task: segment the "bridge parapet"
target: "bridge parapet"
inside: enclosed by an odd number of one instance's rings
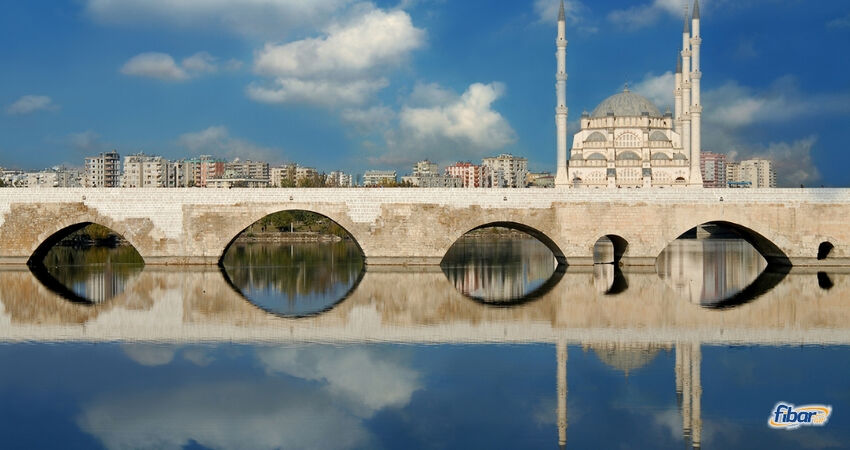
[[[437,264],[459,237],[473,228],[501,223],[533,233],[570,264],[590,264],[593,245],[603,235],[620,235],[627,244],[623,260],[627,264],[653,264],[659,253],[682,232],[708,221],[727,224],[743,232],[769,259],[803,265],[850,265],[850,231],[846,225],[850,212],[850,189],[762,189],[748,190],[714,189],[694,190],[678,189],[590,190],[548,189],[221,189],[0,189],[0,263],[23,263],[68,227],[87,222],[100,223],[120,233],[134,245],[148,264],[216,264],[229,244],[247,226],[270,213],[286,210],[308,210],[327,216],[348,230],[359,244],[369,264]],[[819,245],[828,241],[833,247],[827,259],[817,260]]]

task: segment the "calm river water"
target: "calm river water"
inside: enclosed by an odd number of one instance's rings
[[[540,241],[515,237],[461,239],[439,268],[365,267],[353,242],[278,244],[236,243],[220,267],[145,267],[131,248],[54,248],[42,268],[2,267],[0,275],[0,448],[258,448],[262,449],[459,448],[715,448],[850,448],[850,273],[773,269],[745,242],[733,239],[679,240],[666,249],[655,267],[622,270],[611,263],[587,267],[561,267]],[[826,425],[778,431],[767,426],[778,403],[831,405],[833,411]]]

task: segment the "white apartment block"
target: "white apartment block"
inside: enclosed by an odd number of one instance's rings
[[[363,186],[378,186],[397,182],[397,172],[393,170],[369,170],[364,173],[363,180]]]
[[[439,167],[437,164],[430,161],[426,159],[418,162],[413,165],[412,172],[412,176],[426,176],[439,175]]]
[[[726,170],[727,183],[730,188],[776,188],[776,175],[772,165],[772,161],[763,159],[752,159],[734,163],[727,163]]]
[[[124,170],[121,180],[121,187],[130,188],[155,188],[168,187],[173,179],[172,172],[174,168],[170,162],[161,156],[153,156],[140,153],[138,154],[126,156],[124,160]]]
[[[487,167],[490,174],[490,186],[496,188],[522,188],[526,186],[526,182],[528,171],[528,162],[526,158],[516,157],[509,154],[503,154],[496,157],[483,158],[483,166]]]
[[[470,162],[460,162],[446,167],[445,171],[447,175],[461,179],[463,187],[468,188],[488,187],[489,180],[490,176],[488,167],[481,165],[475,165]]]
[[[85,166],[84,187],[118,187],[120,183],[121,168],[120,155],[115,151],[100,153],[98,156],[85,158]]]
[[[349,174],[347,174],[341,171],[332,171],[327,176],[326,183],[328,186],[343,187],[353,187],[353,177]]]

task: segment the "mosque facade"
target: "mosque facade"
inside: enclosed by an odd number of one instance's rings
[[[638,94],[625,89],[601,102],[592,112],[583,113],[580,120],[580,129],[573,137],[572,149],[567,150],[566,49],[564,4],[562,0],[558,20],[556,90],[557,167],[556,186],[575,188],[651,188],[680,187],[703,188],[700,164],[701,141],[700,50],[701,43],[699,0],[695,0],[692,16],[685,10],[681,52],[677,56],[674,95],[674,111],[662,113],[651,101]]]

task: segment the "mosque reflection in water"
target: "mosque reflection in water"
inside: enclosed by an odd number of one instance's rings
[[[197,406],[178,404],[197,393],[200,404],[235,387],[213,383],[216,392],[202,393],[203,384],[166,385],[161,408],[128,394],[104,404],[100,385],[90,387],[91,397],[80,399],[79,429],[105,447],[181,447],[194,442],[203,447],[398,447],[402,442],[369,440],[407,432],[415,447],[440,441],[448,447],[483,444],[446,429],[473,429],[476,422],[495,438],[495,446],[551,446],[556,436],[560,446],[603,447],[632,443],[659,448],[690,446],[769,448],[788,446],[795,434],[766,434],[766,412],[790,385],[773,384],[774,390],[757,394],[765,382],[756,377],[743,384],[746,394],[733,394],[735,387],[715,382],[705,393],[714,399],[709,437],[704,438],[702,352],[714,353],[713,377],[738,376],[738,364],[753,373],[771,375],[777,356],[753,349],[740,356],[723,345],[835,344],[836,354],[809,356],[815,349],[791,355],[785,347],[774,347],[782,362],[800,358],[825,368],[846,359],[850,335],[850,309],[845,301],[850,275],[787,271],[775,273],[746,242],[732,238],[676,240],[660,257],[656,269],[622,270],[615,264],[561,268],[545,246],[532,238],[516,236],[460,240],[439,270],[366,269],[352,241],[288,244],[242,244],[232,247],[220,269],[145,267],[120,249],[55,249],[40,269],[0,269],[0,341],[63,342],[73,353],[93,352],[75,342],[119,341],[130,358],[167,379],[186,370],[174,359],[179,352],[199,367],[195,376],[202,381],[259,365],[262,371],[245,375],[254,385],[268,387],[268,395],[235,389],[239,396],[257,399],[258,407],[235,402],[233,417],[241,429],[254,427],[252,408],[297,427],[283,426],[260,442],[233,427],[232,434],[208,432],[221,418],[207,420]],[[734,441],[717,427],[738,403],[740,395],[757,401],[739,432],[760,441]],[[792,388],[813,395],[799,401],[845,401],[842,380],[819,370],[820,383]],[[481,388],[483,409],[450,416],[457,424],[440,423],[458,396]],[[137,342],[244,342],[245,349],[219,348],[176,350],[164,343],[138,347]],[[324,441],[319,430],[329,423],[336,430],[354,427],[345,443]],[[850,437],[836,418],[836,427],[823,430],[828,442],[846,442]],[[162,421],[186,408],[196,419],[171,428]],[[485,380],[489,377],[511,379],[518,398]],[[248,348],[257,355],[255,364],[227,357]],[[407,430],[403,417],[411,415],[431,427]],[[16,347],[0,345],[0,359],[6,367]],[[501,424],[494,410],[512,410],[513,422]],[[654,415],[651,423],[637,422],[623,412]],[[329,422],[294,420],[289,414],[323,417]],[[541,403],[529,411],[523,398],[537,396]],[[288,405],[284,408],[261,400],[269,395]],[[666,398],[673,399],[675,418],[667,414]],[[137,408],[151,417],[128,420]],[[436,402],[447,402],[442,412],[427,409]],[[660,426],[673,434],[667,437],[650,432]],[[517,431],[514,437],[500,435],[494,428]],[[280,348],[256,344],[270,340],[284,345]],[[30,349],[34,361],[47,349]],[[325,412],[315,409],[324,402],[335,406]],[[15,396],[0,387],[0,400]],[[491,420],[466,422],[478,414]],[[310,345],[306,342],[328,342],[332,347]],[[305,395],[317,383],[322,390]],[[551,424],[548,438],[541,424]],[[455,397],[440,397],[447,388]]]

